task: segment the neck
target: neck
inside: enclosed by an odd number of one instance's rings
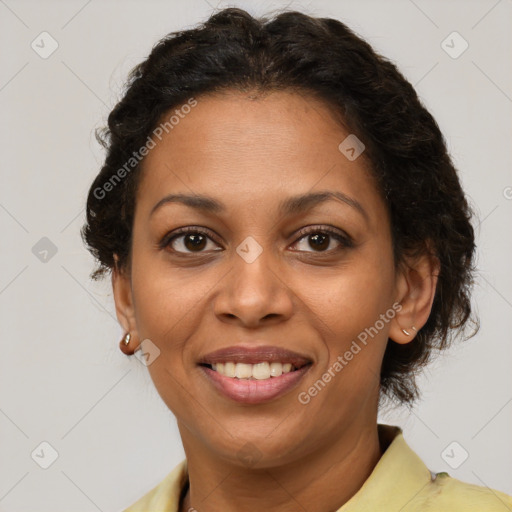
[[[277,510],[284,512],[303,510],[310,512],[322,512],[326,510],[337,510],[357,492],[369,476],[382,455],[376,422],[365,429],[355,428],[349,429],[339,438],[313,453],[287,464],[259,469],[246,468],[220,459],[207,450],[197,450],[197,439],[189,437],[190,433],[180,426],[184,447],[187,456],[190,485],[179,512],[197,509],[202,512],[209,512],[221,510],[228,512],[242,510],[246,511]]]

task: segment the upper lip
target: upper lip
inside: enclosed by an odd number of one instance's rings
[[[256,364],[262,362],[273,362],[290,363],[297,368],[301,367],[312,362],[310,358],[284,348],[275,346],[231,346],[210,353],[202,357],[197,364],[209,364],[229,362],[231,361],[249,364]]]

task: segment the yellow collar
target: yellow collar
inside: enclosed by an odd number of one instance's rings
[[[512,498],[499,491],[462,482],[451,477],[446,473],[433,474],[405,441],[402,430],[395,426],[379,424],[378,431],[380,442],[384,453],[368,478],[354,496],[336,512],[361,512],[365,511],[394,512],[430,511],[447,510],[454,512],[487,511],[512,510]],[[181,493],[188,481],[187,461],[185,458],[159,484],[124,512],[178,512]]]

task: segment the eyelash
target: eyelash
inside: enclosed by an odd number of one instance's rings
[[[304,252],[322,255],[323,254],[331,254],[343,248],[350,248],[354,246],[354,243],[351,237],[338,231],[333,228],[327,227],[313,226],[311,227],[301,229],[298,233],[299,237],[294,244],[301,240],[308,235],[317,234],[322,234],[330,236],[339,242],[342,245],[336,249],[332,249],[325,251],[296,251],[299,252]],[[178,238],[188,234],[200,234],[212,240],[217,243],[211,235],[211,233],[203,228],[199,228],[190,226],[188,227],[182,228],[172,234],[173,235],[167,234],[158,245],[160,249],[164,249],[170,246]],[[182,252],[171,250],[178,255],[207,254],[203,251],[195,252]]]

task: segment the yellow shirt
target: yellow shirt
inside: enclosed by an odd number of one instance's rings
[[[451,477],[446,473],[431,473],[422,461],[404,440],[402,430],[398,427],[378,424],[379,436],[383,445],[389,444],[373,471],[356,494],[340,508],[337,512],[470,512],[512,512],[512,497],[492,489],[463,482]],[[181,493],[188,481],[186,458],[166,476],[164,480],[124,512],[179,512],[179,502]]]

